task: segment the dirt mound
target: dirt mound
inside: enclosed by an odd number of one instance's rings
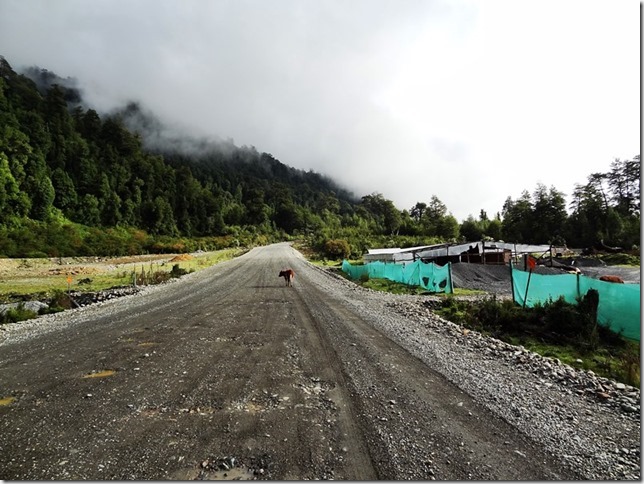
[[[458,263],[454,263],[452,266],[452,275],[453,283],[455,288],[478,290],[499,294],[512,294],[510,267],[505,265],[493,265]],[[542,266],[537,266],[533,273],[544,274],[563,274],[560,269],[553,268]]]
[[[170,258],[170,262],[176,262],[185,261],[193,259],[193,256],[189,254],[180,254],[171,259]]]
[[[510,273],[509,266],[460,263],[454,263],[452,266],[452,276],[454,287],[466,289],[479,290],[501,294],[511,294]]]

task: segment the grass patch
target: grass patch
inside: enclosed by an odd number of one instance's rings
[[[11,277],[4,277],[0,282],[0,302],[4,303],[21,301],[28,299],[46,300],[68,291],[68,289],[81,292],[97,292],[112,288],[132,285],[136,274],[137,284],[154,284],[192,272],[198,271],[224,261],[232,259],[244,253],[245,249],[233,248],[208,252],[190,259],[176,262],[150,262],[125,264],[114,269],[103,272],[90,273],[73,276],[72,284],[68,285],[66,275],[60,274],[45,274],[38,276],[23,276],[19,273]],[[19,268],[30,269],[41,269],[46,270],[48,260],[23,259]]]
[[[358,281],[360,286],[378,291],[387,292],[394,294],[411,294],[413,295],[428,294],[426,290],[418,286],[411,286],[387,280],[388,279],[373,279],[365,278],[367,279]]]
[[[543,356],[557,358],[573,367],[592,371],[601,376],[623,382],[636,387],[640,387],[640,343],[626,339],[603,326],[596,323],[596,303],[591,296],[587,296],[575,304],[570,304],[561,299],[531,308],[522,308],[510,300],[497,301],[495,297],[477,303],[448,298],[443,299],[437,313],[448,320],[512,344],[521,345]]]
[[[33,311],[24,308],[23,304],[19,304],[16,308],[10,308],[3,313],[0,317],[0,325],[5,324],[14,323],[31,319],[37,316],[37,313]]]
[[[627,253],[614,253],[610,254],[603,254],[600,256],[598,258],[604,261],[608,265],[617,265],[631,267],[636,266],[640,266],[641,260],[639,255],[635,255]]]

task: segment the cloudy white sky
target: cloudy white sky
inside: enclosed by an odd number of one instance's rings
[[[251,145],[293,167],[325,173],[360,196],[379,191],[401,210],[437,195],[459,221],[484,209],[490,216],[500,211],[507,196],[517,199],[525,188],[532,193],[539,182],[570,195],[575,183],[584,183],[591,172],[606,172],[614,158],[630,159],[640,153],[641,63],[640,1],[625,0],[313,0],[0,0],[0,52],[14,68],[37,65],[63,76],[77,77],[91,106],[106,110],[128,100],[137,100],[164,119],[193,134],[232,138],[237,146]]]

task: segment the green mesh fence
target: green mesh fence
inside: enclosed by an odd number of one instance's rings
[[[581,275],[545,275],[526,272],[512,268],[512,279],[514,302],[531,307],[538,303],[557,300],[561,295],[568,303],[576,303],[578,297],[584,296],[589,289],[596,289],[599,294],[599,302],[597,318],[599,323],[617,332],[621,332],[624,337],[639,341],[641,332],[640,299],[640,284],[621,284],[602,281]]]
[[[362,275],[367,274],[370,278],[390,280],[412,286],[419,286],[428,291],[438,293],[442,292],[447,293],[452,293],[451,267],[451,263],[441,266],[431,263],[427,264],[420,261],[409,263],[398,264],[394,263],[386,263],[377,261],[360,266],[353,266],[347,261],[343,259],[342,270],[352,279],[359,279]]]

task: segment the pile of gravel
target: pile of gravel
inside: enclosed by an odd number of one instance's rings
[[[497,294],[512,294],[510,267],[505,265],[490,265],[462,263],[454,263],[451,266],[453,284],[455,288],[487,291]],[[543,266],[537,266],[533,272],[539,274],[550,275],[554,274],[559,275],[565,273],[560,269]]]

